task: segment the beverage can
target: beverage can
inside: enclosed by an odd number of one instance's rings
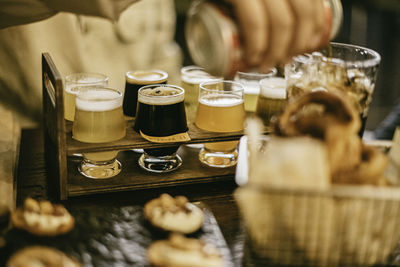
[[[189,9],[185,29],[185,35],[186,41],[190,55],[195,64],[203,68],[209,73],[216,76],[230,77],[234,77],[235,73],[244,66],[244,57],[243,45],[240,36],[240,32],[234,15],[232,6],[223,1],[219,2],[203,0],[199,0],[193,2]],[[330,29],[330,39],[333,39],[339,31],[342,22],[343,14],[342,6],[340,0],[323,0],[327,11],[328,26]]]

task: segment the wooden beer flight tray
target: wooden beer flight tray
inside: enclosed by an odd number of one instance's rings
[[[233,179],[236,167],[224,168],[212,168],[201,164],[198,158],[199,149],[192,149],[182,145],[178,152],[182,158],[183,164],[178,170],[163,174],[154,174],[141,169],[137,162],[140,154],[130,150],[134,148],[156,148],[170,146],[174,144],[160,144],[148,142],[132,129],[134,120],[126,120],[127,133],[125,138],[111,143],[94,144],[84,143],[74,140],[71,133],[72,124],[64,119],[63,84],[61,76],[49,53],[43,53],[42,58],[42,74],[45,152],[46,164],[49,180],[49,186],[56,189],[57,197],[63,200],[73,196],[77,196],[98,193],[112,192],[189,184],[200,183]],[[83,176],[76,169],[81,159],[71,155],[78,153],[106,151],[119,150],[118,159],[122,165],[122,172],[113,178],[100,180],[90,179]],[[193,125],[189,125],[189,134],[192,140],[186,143],[200,143],[239,140],[244,132],[226,133],[215,133],[203,131]]]

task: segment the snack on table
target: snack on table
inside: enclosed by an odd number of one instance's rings
[[[11,213],[11,223],[17,228],[22,229],[35,235],[54,236],[67,233],[73,229],[75,223],[74,219],[63,205],[59,204],[53,204],[48,201],[37,201],[31,198],[26,198],[23,207],[20,207]]]
[[[148,249],[148,258],[152,266],[163,267],[223,267],[223,261],[217,249],[213,246],[204,242],[205,241],[193,238],[187,238],[180,234],[174,233],[170,235],[169,240],[163,240],[154,242]]]
[[[204,215],[201,209],[195,205],[189,202],[187,198],[183,196],[172,197],[167,194],[162,194],[160,197],[152,200],[147,203],[144,208],[144,214],[153,226],[164,230],[186,234],[192,233],[200,229],[203,223]]]
[[[387,165],[387,158],[375,148],[363,144],[358,134],[361,125],[360,118],[352,104],[342,95],[330,92],[320,91],[315,91],[304,95],[289,104],[275,126],[276,134],[283,136],[290,137],[307,135],[324,141],[327,147],[330,164],[332,182],[337,183],[367,184],[382,185],[386,184],[385,180],[382,174]]]
[[[15,253],[8,261],[6,266],[9,267],[71,267],[77,267],[82,266],[78,262],[70,258],[62,252],[56,249],[48,247],[38,246],[32,246],[23,249]]]

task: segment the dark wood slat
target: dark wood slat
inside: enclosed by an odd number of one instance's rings
[[[74,153],[91,152],[118,150],[127,150],[135,148],[155,148],[171,146],[178,144],[184,144],[182,143],[175,143],[163,144],[151,143],[143,138],[132,129],[134,122],[132,119],[127,122],[127,133],[124,138],[114,142],[97,144],[83,143],[73,139],[71,130],[72,124],[68,122],[67,131],[67,150],[68,155],[73,155]],[[243,131],[227,133],[218,133],[205,131],[198,128],[193,124],[189,124],[189,134],[192,140],[185,143],[192,143],[190,144],[223,141],[227,141],[238,140],[243,135]],[[267,129],[266,132],[270,132]]]
[[[48,149],[46,151],[46,159],[47,169],[54,178],[52,182],[61,199],[65,199],[67,195],[67,170],[66,141],[64,117],[63,88],[62,77],[52,59],[49,53],[42,53],[42,82],[43,104],[43,120],[45,128],[45,132],[44,136],[45,140],[45,144]]]
[[[177,153],[182,157],[183,163],[179,169],[173,172],[162,174],[158,174],[150,173],[140,168],[137,162],[141,154],[131,151],[120,152],[118,158],[122,164],[122,172],[114,178],[103,180],[99,180],[89,179],[79,174],[77,169],[80,159],[76,158],[68,161],[69,184],[69,196],[77,196],[87,194],[121,191],[166,187],[195,184],[233,180],[235,171],[235,167],[218,169],[209,167],[201,164],[198,159],[198,155],[199,149],[188,148],[182,145]]]

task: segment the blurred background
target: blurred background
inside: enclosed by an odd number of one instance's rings
[[[358,45],[370,48],[378,52],[381,56],[381,62],[378,73],[377,81],[368,117],[366,129],[371,131],[377,127],[397,104],[400,104],[400,0],[342,0],[344,15],[343,23],[338,36],[332,41]],[[192,0],[175,0],[175,4],[177,12],[177,18],[175,39],[182,49],[184,54],[184,60],[183,65],[189,65],[193,63],[187,52],[184,36],[184,27],[187,10]]]

